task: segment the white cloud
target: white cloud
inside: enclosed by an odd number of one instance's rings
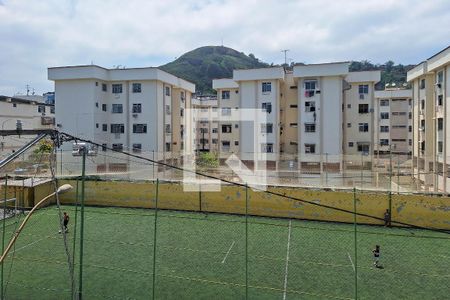
[[[369,59],[374,62],[383,62],[389,59],[404,63],[417,63],[447,45],[450,34],[450,6],[447,0],[420,1],[416,0],[348,0],[344,1],[322,0],[308,1],[204,0],[200,1],[184,0],[151,1],[121,0],[102,1],[98,0],[63,1],[59,0],[36,1],[16,0],[0,0],[0,37],[3,45],[0,57],[0,94],[10,94],[12,89],[23,91],[27,83],[35,87],[39,93],[52,89],[52,84],[46,80],[46,68],[51,66],[94,63],[110,67],[115,64],[131,66],[157,65],[165,63],[185,52],[204,45],[219,45],[223,37],[225,45],[247,53],[253,53],[263,61],[279,63],[284,59],[280,49],[290,49],[289,57],[298,62],[321,62],[335,60]]]

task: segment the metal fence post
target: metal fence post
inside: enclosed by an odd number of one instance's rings
[[[199,211],[202,212],[202,197],[201,188],[201,184],[199,184]]]
[[[157,177],[156,182],[156,189],[155,208],[154,225],[154,229],[153,252],[153,276],[152,299],[155,299],[156,276],[156,254],[157,246],[156,248],[157,236],[157,222],[158,208],[159,188],[159,180]]]
[[[8,178],[7,173],[5,179],[5,183],[4,190],[5,188],[4,195],[3,214],[3,222],[2,245],[2,253],[4,252],[5,242],[5,237],[6,223],[5,225],[6,219],[6,210],[7,190]],[[4,264],[2,261],[1,266],[1,293],[0,295],[2,300],[4,299]]]
[[[358,268],[357,247],[357,221],[356,216],[357,210],[356,205],[357,201],[356,196],[356,188],[354,188],[353,198],[354,206],[354,214],[353,212],[354,220],[354,251],[355,263],[354,261],[355,268],[354,272],[355,274],[354,278],[355,284],[355,299],[358,299],[358,270],[357,272]]]
[[[85,190],[85,179],[86,159],[86,155],[87,149],[83,149],[82,158],[82,170],[81,193],[81,197],[80,218],[81,218],[80,223],[80,245],[79,272],[79,282],[78,299],[81,300],[82,298],[82,294],[83,272],[83,262],[84,240],[84,212]]]
[[[245,299],[248,299],[248,186],[246,183],[245,188],[245,263],[246,261],[245,270],[245,295]]]

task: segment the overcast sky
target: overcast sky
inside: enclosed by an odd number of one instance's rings
[[[233,0],[158,0],[154,1],[120,0],[0,0],[0,95],[12,95],[18,92],[25,93],[27,84],[34,88],[37,94],[53,90],[53,83],[47,80],[47,67],[92,63],[106,67],[120,64],[130,67],[157,66],[171,61],[185,52],[206,45],[225,45],[247,54],[252,53],[264,62],[284,63],[284,57],[280,50],[289,48],[288,57],[296,62],[314,63],[334,61],[367,59],[375,63],[382,63],[390,59],[402,64],[416,64],[450,45],[450,0],[350,0],[267,1]]]

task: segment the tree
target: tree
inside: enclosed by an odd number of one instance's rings
[[[216,154],[211,152],[201,152],[197,158],[196,161],[197,168],[198,167],[202,169],[206,169],[217,168],[219,165],[219,160]]]

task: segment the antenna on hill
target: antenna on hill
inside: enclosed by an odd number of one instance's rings
[[[283,52],[284,52],[284,57],[285,63],[284,63],[286,67],[287,65],[287,52],[291,50],[287,49],[284,49],[280,51]]]
[[[27,97],[28,95],[29,97],[30,87],[27,83],[26,87],[27,93]]]

